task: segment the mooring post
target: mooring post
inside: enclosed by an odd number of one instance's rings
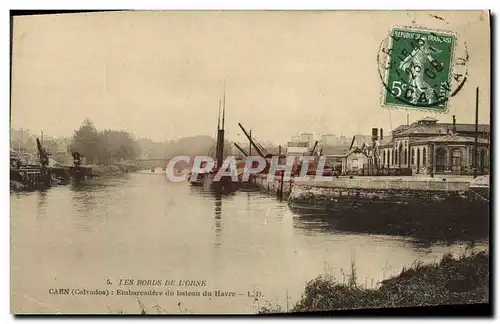
[[[284,170],[281,170],[280,185],[280,199],[283,199],[283,195],[284,179]]]

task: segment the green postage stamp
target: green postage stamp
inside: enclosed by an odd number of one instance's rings
[[[382,102],[383,106],[431,110],[437,112],[446,112],[448,100],[454,93],[452,88],[453,74],[453,57],[456,40],[456,36],[452,33],[400,27],[396,27],[391,30],[387,46],[381,50],[385,57],[383,69],[385,73],[381,74],[384,85]],[[462,73],[455,75],[455,81],[465,81],[466,77]]]

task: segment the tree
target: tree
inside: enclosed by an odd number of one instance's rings
[[[97,162],[101,149],[99,141],[99,135],[93,123],[89,119],[85,119],[79,129],[75,131],[70,147],[70,152],[78,152],[84,156],[87,160],[87,163],[93,163]]]
[[[125,131],[110,130],[98,131],[90,120],[86,119],[82,124],[79,129],[75,131],[70,147],[71,152],[76,151],[84,155],[87,159],[88,163],[103,164],[110,164],[119,162],[122,160],[127,160],[134,159],[140,155],[140,148],[138,144],[134,139],[131,134]]]
[[[132,137],[130,133],[123,131],[110,130],[106,130],[99,133],[99,139],[101,146],[100,153],[100,157],[103,163],[109,164],[115,162],[123,160],[127,160],[134,159],[138,157],[140,153],[140,148],[138,144]]]

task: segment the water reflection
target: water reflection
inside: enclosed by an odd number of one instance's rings
[[[215,206],[214,210],[215,218],[214,216],[215,224],[215,247],[217,248],[221,247],[221,243],[222,227],[221,223],[222,213],[222,199],[221,195],[215,195],[214,198],[214,206]]]
[[[37,192],[38,199],[37,202],[37,217],[45,218],[46,214],[47,200],[47,194],[46,190],[44,190]]]
[[[212,288],[245,292],[249,289],[260,289],[267,300],[278,301],[283,307],[288,291],[292,302],[298,300],[304,290],[304,283],[322,273],[332,273],[338,281],[343,281],[342,272],[349,273],[351,262],[355,258],[359,280],[367,286],[395,274],[418,259],[433,261],[449,251],[460,252],[461,246],[439,246],[429,243],[418,245],[409,237],[370,235],[365,232],[356,211],[348,210],[342,215],[322,210],[301,210],[258,192],[242,191],[229,195],[218,195],[199,187],[193,187],[185,183],[170,183],[163,177],[146,174],[132,174],[126,177],[94,181],[87,184],[56,187],[42,193],[11,194],[11,232],[15,242],[16,281],[24,285],[16,287],[20,294],[29,295],[46,304],[53,305],[53,296],[47,295],[46,290],[34,291],[33,286],[51,288],[55,278],[66,282],[99,287],[110,274],[125,278],[151,278],[155,277],[207,279]],[[193,298],[185,301],[192,312],[251,312],[253,300],[245,298],[225,299],[201,299]],[[93,303],[69,299],[76,308],[87,307],[89,312],[107,312],[107,303],[114,309],[137,310],[137,300],[122,298]],[[178,308],[177,299],[152,300],[145,297],[141,302],[148,306],[158,304],[173,313]],[[354,216],[354,221],[346,223],[343,218]],[[36,273],[30,265],[37,264]],[[38,213],[49,217],[34,217]]]
[[[95,194],[98,194],[98,192],[86,187],[78,185],[77,187],[72,186],[71,196],[73,204],[75,208],[79,213],[79,215],[86,216],[94,216],[93,210],[99,207],[98,202],[96,199]]]
[[[92,178],[82,181],[73,181],[69,184],[72,191],[88,191],[105,190],[114,188],[122,186],[128,183],[130,179],[130,174],[121,175],[112,177],[100,177]]]
[[[434,242],[445,242],[449,244],[456,242],[469,242],[482,241],[488,239],[488,223],[489,213],[481,208],[464,207],[462,202],[456,206],[452,204],[436,203],[429,206],[416,205],[408,203],[402,204],[379,203],[356,205],[337,204],[334,209],[327,210],[323,207],[296,205],[290,204],[290,209],[295,215],[293,225],[297,228],[328,233],[345,232],[385,235],[402,236],[412,238],[422,248],[430,247]]]

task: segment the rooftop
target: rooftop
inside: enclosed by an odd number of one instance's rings
[[[436,123],[437,119],[427,117],[409,125],[403,125],[399,126],[393,130],[392,135],[400,137],[404,136],[415,135],[436,135],[447,134],[449,130],[453,129],[453,123]],[[475,133],[475,124],[457,123],[455,125],[457,133]],[[478,124],[478,132],[483,133],[490,133],[490,125],[486,124]]]
[[[353,139],[349,148],[349,149],[356,148],[360,148],[364,145],[362,144],[368,144],[372,143],[372,137],[369,135],[354,135]]]
[[[414,144],[421,142],[447,143],[474,143],[476,138],[472,137],[449,134],[447,135],[436,136],[434,137],[422,139],[418,139],[410,142]],[[487,144],[488,142],[487,140],[482,138],[478,138],[478,143],[483,144]]]
[[[428,116],[424,118],[417,121],[438,121],[438,119]]]
[[[322,148],[322,155],[335,156],[342,156],[346,155],[349,151],[350,147],[349,145],[338,145],[334,146],[327,146]]]
[[[384,145],[392,142],[392,136],[384,136],[384,137],[379,143],[379,145]]]

